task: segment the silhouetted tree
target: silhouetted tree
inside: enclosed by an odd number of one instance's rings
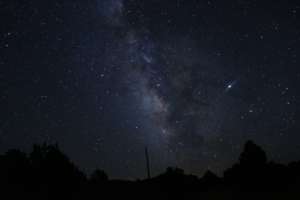
[[[58,145],[50,145],[45,144],[41,145],[34,145],[32,151],[29,156],[33,171],[32,178],[34,182],[34,186],[39,189],[41,193],[50,193],[53,198],[58,198],[57,195],[61,196],[69,196],[77,192],[81,185],[85,181],[85,177],[83,173],[70,161],[68,157],[59,150]]]
[[[244,149],[239,158],[239,161],[241,165],[248,166],[258,166],[265,165],[267,161],[266,153],[262,150],[262,148],[257,145],[252,141],[248,140],[250,141],[247,141],[244,147]]]
[[[262,149],[262,148],[257,145],[252,141],[247,141],[244,146],[244,149],[239,158],[239,162],[228,169],[224,171],[224,177],[227,181],[232,182],[242,182],[246,184],[254,184],[257,180],[259,184],[264,182],[262,182],[262,181],[266,175],[267,159],[266,154]]]
[[[29,163],[26,154],[18,150],[9,150],[2,156],[1,169],[2,174],[1,174],[4,179],[5,180],[11,183],[23,183],[27,181],[28,181]]]

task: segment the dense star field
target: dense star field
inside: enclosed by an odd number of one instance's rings
[[[184,169],[189,173],[200,175],[207,169],[220,173],[237,159],[246,140],[251,139],[263,147],[271,159],[283,163],[300,158],[300,104],[300,70],[299,66],[300,36],[300,1],[216,0],[75,0],[70,1],[10,0],[0,0],[0,152],[13,148],[18,148],[29,151],[34,143],[58,143],[61,148],[75,163],[88,172],[96,168],[104,169],[110,177],[132,179],[146,177],[144,147],[148,147],[152,172],[155,176],[169,166],[176,166]]]

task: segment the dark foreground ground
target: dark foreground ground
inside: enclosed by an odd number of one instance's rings
[[[88,177],[83,173],[59,150],[57,146],[48,145],[34,146],[31,154],[26,154],[18,150],[11,150],[0,156],[0,199],[7,199],[86,199],[185,199],[202,199],[206,200],[223,199],[300,199],[300,162],[292,162],[288,165],[284,165],[272,162],[268,162],[264,151],[258,146],[249,140],[245,145],[244,150],[241,154],[238,162],[229,169],[225,170],[223,177],[218,177],[210,171],[206,172],[204,176],[200,178],[192,175],[186,175],[182,169],[176,168],[168,168],[165,173],[151,179],[136,181],[109,180],[105,172],[100,170],[96,170]]]

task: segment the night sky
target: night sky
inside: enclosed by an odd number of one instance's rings
[[[161,173],[169,166],[177,166],[189,173],[200,175],[208,169],[220,174],[237,160],[245,141],[251,139],[264,148],[270,159],[283,163],[300,158],[300,70],[299,66],[300,40],[300,2],[285,0],[272,1],[266,0],[129,0],[44,0],[0,0],[0,152],[15,148],[29,151],[34,143],[58,143],[61,149],[82,169],[88,172],[97,168],[103,169],[113,178],[135,179],[146,177],[144,147],[148,146],[151,162],[151,168],[154,175]]]

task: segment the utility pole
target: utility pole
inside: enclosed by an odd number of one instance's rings
[[[148,151],[147,146],[145,149],[146,166],[148,179],[152,178],[151,177],[150,168],[150,163]]]

